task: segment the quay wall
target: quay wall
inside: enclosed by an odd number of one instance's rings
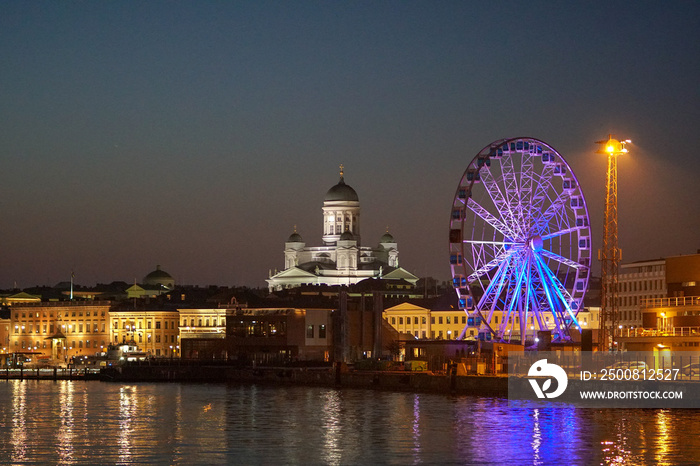
[[[123,366],[103,369],[100,380],[122,382],[163,382],[174,381],[252,383],[282,385],[314,385],[340,387],[452,394],[469,394],[485,396],[507,396],[508,377],[500,376],[435,374],[428,372],[372,371],[341,370],[337,368],[305,368],[269,367],[247,368],[220,366],[198,366]]]

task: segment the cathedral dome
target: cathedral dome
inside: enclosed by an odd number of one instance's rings
[[[380,239],[380,243],[394,243],[395,241],[394,237],[387,231]]]
[[[345,184],[343,176],[341,175],[340,181],[334,186],[329,189],[325,196],[324,201],[359,201],[358,195],[354,189],[350,185]]]
[[[161,269],[159,264],[156,269],[144,277],[143,283],[149,285],[161,285],[167,288],[172,289],[174,286],[175,279],[168,273],[162,270]]]
[[[299,235],[295,230],[289,237],[287,241],[288,242],[303,242],[301,235]]]
[[[355,240],[354,235],[348,230],[347,230],[340,236],[339,240],[342,241],[351,241]]]

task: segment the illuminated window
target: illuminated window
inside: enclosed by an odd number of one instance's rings
[[[326,337],[326,326],[324,325],[319,325],[319,338],[321,338],[325,339]]]
[[[309,325],[307,326],[306,337],[309,338],[314,338],[314,327],[313,325]]]

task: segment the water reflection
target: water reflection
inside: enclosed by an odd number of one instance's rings
[[[540,409],[536,408],[532,412],[533,420],[533,425],[532,442],[531,442],[533,453],[533,464],[537,465],[542,464],[542,459],[540,453],[540,449],[542,445],[542,437],[539,418],[540,414]]]
[[[340,418],[341,412],[341,406],[339,396],[337,391],[328,391],[324,394],[323,401],[323,411],[325,419],[324,425],[323,460],[324,464],[335,465],[340,464],[342,458],[340,452],[339,444],[338,440],[341,433],[341,422]]]
[[[57,450],[60,462],[65,463],[70,463],[74,462],[74,451],[73,447],[74,431],[75,424],[73,411],[74,409],[74,384],[65,381],[60,383],[59,388],[60,424],[57,434]]]
[[[11,463],[72,464],[160,463],[310,464],[470,464],[697,464],[700,459],[700,410],[590,410],[558,405],[548,410],[524,404],[511,406],[503,399],[334,389],[315,387],[272,387],[212,385],[144,384],[123,385],[94,382],[40,382],[0,381],[0,397],[8,401],[0,406],[0,457]]]
[[[420,462],[421,442],[420,419],[420,398],[418,394],[413,394],[413,421],[412,425],[413,445],[412,451],[413,455],[413,460],[414,464],[418,464]]]
[[[668,410],[661,410],[657,412],[655,417],[657,433],[655,437],[656,441],[654,446],[655,456],[654,460],[658,464],[669,464],[670,461],[668,457],[671,446],[671,438],[669,422],[670,423]]]
[[[26,414],[27,407],[26,390],[27,384],[23,382],[18,382],[13,384],[12,393],[12,415],[10,439],[12,447],[11,459],[13,463],[17,463],[26,461],[27,426],[27,412]],[[2,424],[5,425],[4,418]]]
[[[119,447],[119,462],[133,462],[132,453],[132,444],[133,424],[135,420],[136,413],[138,408],[138,388],[135,386],[125,386],[120,388],[119,393],[119,427],[117,435],[117,443]]]

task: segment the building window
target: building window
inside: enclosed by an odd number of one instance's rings
[[[399,317],[399,325],[403,325],[403,317]]]
[[[438,323],[441,324],[443,324],[443,318],[441,315],[438,319]],[[442,335],[441,336],[442,332],[440,332],[440,333],[440,338]]]
[[[416,324],[416,326],[419,322],[419,320],[417,316],[415,317],[414,318],[414,324]]]
[[[309,325],[307,326],[306,337],[309,338],[314,338],[314,327],[313,325]]]
[[[325,339],[326,337],[326,325],[319,325],[319,338]]]
[[[161,327],[161,323],[160,321],[156,321],[155,323],[155,327],[156,329],[160,329]]]
[[[395,317],[391,317],[391,321],[392,325],[395,325],[396,323],[396,319]]]
[[[421,318],[422,324],[426,324],[426,317],[424,316]]]

